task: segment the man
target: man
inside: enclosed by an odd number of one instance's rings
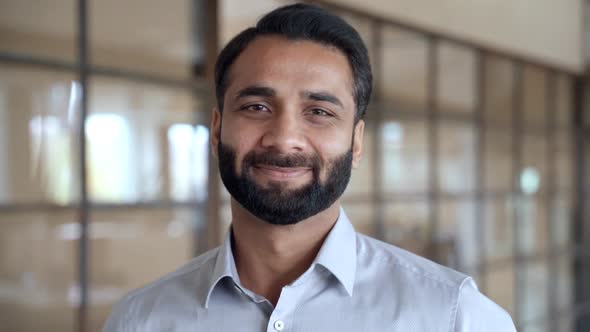
[[[356,233],[340,205],[339,199],[348,184],[352,167],[357,167],[361,159],[364,125],[363,116],[370,98],[372,77],[366,48],[355,30],[342,20],[317,7],[299,4],[279,8],[263,17],[254,28],[247,29],[234,38],[220,53],[215,72],[217,103],[211,126],[211,145],[218,160],[222,180],[231,195],[232,225],[222,246],[196,258],[175,272],[126,296],[114,309],[104,331],[493,331],[515,331],[512,321],[503,310],[480,293],[469,277],[392,246]]]

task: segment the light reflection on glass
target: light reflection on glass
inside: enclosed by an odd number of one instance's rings
[[[383,187],[385,192],[404,193],[410,193],[423,192],[428,190],[427,174],[428,169],[427,156],[427,143],[426,138],[425,123],[412,120],[400,120],[396,121],[387,121],[382,125],[381,130],[382,144],[381,149],[383,165],[383,175],[382,173]]]
[[[68,130],[68,125],[61,119],[57,116],[51,115],[34,115],[29,122],[31,165],[31,176],[37,179],[45,191],[45,197],[58,204],[66,204],[73,200],[73,186],[72,147]]]
[[[193,126],[189,124],[174,124],[169,128],[167,133],[170,152],[170,176],[171,182],[170,195],[173,200],[186,200],[195,199],[198,201],[204,201],[207,196],[208,158],[208,153],[209,131],[205,126],[199,125]]]
[[[441,121],[439,125],[438,140],[439,165],[437,169],[438,175],[438,185],[442,193],[459,194],[471,192],[475,189],[475,173],[476,157],[474,153],[476,145],[475,135],[473,125],[449,121]]]
[[[531,195],[535,194],[538,190],[540,186],[540,177],[538,172],[535,168],[527,167],[522,172],[520,178],[520,182],[521,190],[526,194]]]
[[[86,135],[88,143],[88,161],[92,170],[89,174],[89,190],[97,201],[126,200],[135,198],[137,191],[133,185],[133,175],[130,140],[131,133],[127,120],[120,115],[109,113],[97,113],[89,116],[86,122]]]
[[[74,123],[76,115],[76,111],[80,109],[79,106],[81,91],[81,84],[77,81],[71,81],[70,92],[68,103],[68,111],[67,115],[68,119],[68,124],[73,127],[75,123]]]
[[[400,123],[396,122],[386,122],[383,126],[383,131],[382,129],[384,144],[392,144],[396,147],[403,143],[404,132],[403,128]]]

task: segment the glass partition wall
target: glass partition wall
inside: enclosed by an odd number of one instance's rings
[[[60,0],[46,3],[31,1],[3,1],[0,10],[0,320],[0,331],[100,331],[113,304],[126,293],[174,269],[207,248],[206,227],[209,145],[208,115],[210,101],[206,81],[207,63],[213,58],[206,49],[210,20],[204,14],[211,10],[205,1],[129,1]]]
[[[365,205],[371,214],[358,220],[366,230],[365,220],[372,220],[369,234],[474,276],[482,291],[511,313],[519,331],[575,331],[576,320],[581,320],[585,301],[575,301],[574,264],[584,254],[574,237],[575,225],[574,213],[576,184],[574,175],[576,159],[574,135],[579,129],[574,119],[574,75],[544,64],[536,63],[455,38],[419,30],[413,27],[331,4],[319,2],[339,13],[362,32],[369,47],[376,79],[374,99],[366,120],[372,155],[363,161],[369,170],[352,176],[369,177],[373,199],[365,202],[353,195],[348,195],[343,207]]]
[[[223,189],[210,156],[208,122],[213,92],[207,82],[217,50],[217,2],[189,0],[171,2],[60,0],[45,5],[28,1],[5,1],[0,12],[0,322],[0,331],[99,331],[114,302],[125,293],[175,269],[190,258],[218,244],[231,220],[228,195]],[[473,275],[483,292],[511,312],[520,331],[574,331],[588,314],[588,297],[580,296],[580,288],[588,276],[588,229],[587,215],[581,207],[588,181],[575,181],[585,175],[586,138],[577,119],[581,80],[565,71],[453,38],[346,8],[320,3],[355,25],[368,45],[375,75],[375,94],[366,119],[364,156],[343,198],[343,205],[357,230]],[[239,1],[225,1],[224,6],[238,6]]]

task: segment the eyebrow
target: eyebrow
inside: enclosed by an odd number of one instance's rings
[[[335,96],[327,92],[319,91],[305,91],[301,93],[305,97],[312,100],[318,101],[322,101],[331,103],[342,108],[344,107],[342,102]]]
[[[250,86],[240,90],[236,93],[236,99],[237,99],[250,96],[271,97],[277,96],[276,95],[276,91],[273,89],[269,87],[259,86]]]
[[[265,97],[275,97],[277,94],[276,90],[270,87],[254,85],[246,87],[240,90],[236,94],[236,99],[252,96]],[[330,93],[323,91],[303,91],[300,95],[305,98],[316,101],[320,101],[327,102],[331,103],[342,108],[344,107],[342,102],[337,97]]]

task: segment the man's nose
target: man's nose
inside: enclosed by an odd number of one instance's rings
[[[284,112],[279,113],[268,123],[261,143],[264,148],[277,150],[278,152],[287,154],[288,153],[299,152],[304,150],[306,143],[306,139],[298,119],[295,115]]]

